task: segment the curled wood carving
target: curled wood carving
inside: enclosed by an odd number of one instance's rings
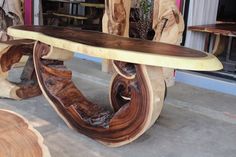
[[[184,22],[183,17],[179,11],[176,5],[176,0],[154,0],[153,19],[153,30],[155,31],[155,35],[153,39],[153,41],[162,42],[171,44],[180,45],[182,41],[182,36],[184,29]],[[166,83],[168,87],[174,85],[174,69],[167,68],[163,68],[164,75]]]
[[[40,95],[41,93],[40,89],[38,85],[37,80],[34,69],[33,60],[32,55],[34,42],[29,40],[17,40],[13,41],[9,41],[4,43],[0,43],[1,44],[0,57],[0,82],[2,89],[0,92],[0,96],[3,97],[15,99],[23,99],[32,97]],[[25,55],[29,56],[22,73],[20,78],[21,82],[17,83],[13,83],[8,81],[7,79],[7,75],[8,71],[12,68],[14,64],[18,63],[21,59],[23,55]]]
[[[129,37],[129,20],[130,14],[131,0],[105,0],[105,10],[103,18],[103,32],[106,33],[122,36]],[[112,73],[114,72],[114,70],[112,66],[112,61],[110,60],[104,60],[102,66],[102,71]]]
[[[112,147],[120,146],[131,142],[140,136],[152,125],[159,115],[163,104],[164,90],[164,81],[161,68],[149,66],[133,64],[130,66],[129,64],[119,64],[115,65],[122,71],[126,72],[122,74],[128,76],[124,78],[122,75],[116,74],[112,80],[111,86],[110,99],[115,112],[103,108],[98,105],[87,100],[80,90],[76,88],[76,87],[72,81],[72,72],[65,67],[61,61],[52,60],[48,59],[42,59],[54,48],[42,43],[36,42],[34,50],[34,62],[37,76],[40,87],[44,95],[61,118],[66,122],[68,126],[74,128],[78,131],[102,143]],[[129,70],[125,70],[126,65],[129,65]],[[131,75],[135,77],[128,77]]]
[[[43,139],[41,135],[29,124],[27,120],[26,120],[21,116],[13,112],[5,110],[0,110],[0,156],[3,157],[50,157],[50,154],[48,149],[43,143]]]

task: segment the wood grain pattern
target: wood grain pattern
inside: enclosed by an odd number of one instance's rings
[[[220,34],[226,36],[231,36],[236,37],[236,24],[234,23],[220,23],[218,24],[214,24],[204,25],[194,26],[188,27],[189,30],[201,32],[207,32],[211,33]]]
[[[48,53],[51,47],[38,41],[34,49],[34,60],[37,78],[44,95],[45,96],[61,118],[66,122],[68,126],[74,128],[80,132],[102,143],[112,147],[120,146],[131,142],[143,134],[154,122],[159,115],[163,104],[164,90],[164,80],[160,68],[152,67],[148,68],[145,66],[137,65],[133,65],[132,68],[135,68],[136,73],[134,78],[128,80],[120,75],[117,75],[113,80],[111,88],[113,93],[111,99],[113,104],[117,104],[121,107],[113,112],[112,112],[103,108],[98,105],[88,101],[73,83],[71,79],[72,75],[71,71],[67,70],[61,63],[57,64],[54,62],[47,60],[42,60],[42,57]],[[123,95],[130,98],[127,102],[123,100]],[[121,70],[124,67],[120,66]]]
[[[153,17],[153,30],[155,31],[155,35],[152,41],[168,43],[171,44],[180,45],[182,41],[182,36],[184,29],[184,22],[183,17],[179,11],[176,5],[176,0],[154,0]],[[163,68],[164,78],[165,76],[165,81],[167,85],[167,87],[173,86],[175,82],[174,77],[174,69],[167,68]]]
[[[127,37],[129,36],[129,24],[130,12],[131,0],[105,0],[105,10],[103,18],[103,32],[105,33]],[[113,73],[114,71],[112,64],[112,60],[103,60],[102,67],[102,71],[104,72]]]
[[[50,154],[48,149],[43,143],[43,137],[30,125],[28,121],[21,116],[13,112],[1,109],[0,112],[0,147],[0,156],[3,157],[50,157]]]
[[[29,39],[38,40],[45,43],[55,47],[67,50],[74,52],[78,52],[95,57],[100,57],[100,58],[116,60],[127,62],[150,65],[156,66],[160,66],[178,69],[201,70],[207,70],[209,71],[222,69],[222,65],[218,59],[215,56],[198,51],[183,47],[162,43],[153,42],[149,41],[126,38],[102,33],[88,31],[84,31],[73,29],[54,27],[26,26],[18,26],[9,28],[8,29],[8,33],[13,36],[18,37],[23,37]]]
[[[32,97],[37,96],[41,94],[41,91],[38,85],[37,80],[34,69],[33,61],[32,56],[34,42],[30,40],[16,40],[14,41],[9,41],[0,43],[1,47],[0,54],[0,82],[2,89],[0,92],[0,96],[7,98],[18,99],[23,99]],[[20,61],[23,55],[29,55],[28,60],[25,65],[24,68],[23,72],[21,75],[21,82],[17,83],[9,82],[7,79],[7,74],[10,69],[17,63]]]
[[[176,0],[154,0],[153,19],[153,30],[155,31],[155,35],[153,40],[158,42],[162,42],[179,45],[182,41],[182,34],[184,30],[184,22],[183,17],[179,11],[176,5]]]

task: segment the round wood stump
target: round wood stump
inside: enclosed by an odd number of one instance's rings
[[[48,149],[43,143],[43,139],[41,135],[29,124],[27,120],[26,120],[21,116],[13,112],[5,110],[0,110],[0,156],[3,157],[50,157],[50,154]]]

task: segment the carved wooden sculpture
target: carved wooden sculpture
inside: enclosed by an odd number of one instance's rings
[[[134,140],[140,136],[149,128],[150,128],[160,114],[163,104],[163,100],[165,88],[163,74],[161,68],[162,66],[171,68],[201,70],[217,70],[222,68],[221,63],[213,55],[204,53],[186,48],[168,44],[132,39],[116,36],[100,33],[54,27],[26,26],[20,26],[7,29],[9,35],[36,40],[33,57],[37,78],[41,89],[44,95],[52,106],[69,127],[73,128],[86,135],[100,142],[112,147],[120,146],[128,143]],[[66,55],[70,52],[62,53],[59,58],[54,49],[63,49],[72,52],[80,52],[91,56],[120,61],[113,63],[118,74],[113,77],[110,88],[110,101],[114,111],[107,110],[92,102],[88,101],[71,80],[72,72],[63,65],[63,61],[70,58]]]
[[[16,40],[12,41],[4,42],[0,43],[0,83],[1,87],[0,94],[1,97],[16,99],[21,99],[33,97],[41,94],[41,92],[37,82],[37,79],[35,74],[32,55],[33,49],[34,41],[30,40]],[[21,75],[21,82],[19,83],[12,83],[7,80],[8,71],[12,68],[12,66],[20,61],[23,55],[28,55],[29,57],[27,62]]]
[[[153,19],[153,30],[155,31],[155,35],[153,41],[161,42],[178,45],[182,42],[182,36],[184,29],[184,22],[183,18],[176,5],[176,0],[154,0]],[[174,83],[174,69],[167,68],[163,68],[164,75],[167,86],[172,86]]]
[[[105,0],[105,10],[103,18],[103,32],[105,33],[127,37],[129,36],[129,20],[130,14],[131,0]],[[112,67],[112,61],[110,60],[103,60],[102,69],[102,71],[107,72],[114,72],[113,68]]]
[[[13,112],[5,110],[0,110],[0,156],[3,157],[50,157],[50,154],[48,149],[43,143],[43,139],[41,135],[29,124],[27,120],[26,120],[21,116]]]
[[[0,41],[7,41],[11,38],[8,36],[7,37],[6,29],[7,31],[7,27],[15,25],[22,25],[23,23],[23,19],[21,9],[21,1],[19,0],[0,0]]]

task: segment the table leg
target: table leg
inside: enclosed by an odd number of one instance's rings
[[[230,36],[229,39],[227,50],[226,57],[226,61],[229,62],[230,62],[230,56],[232,45],[233,37]]]
[[[162,109],[165,90],[165,85],[161,67],[157,67],[127,63],[116,64],[117,73],[112,80],[110,90],[110,99],[114,110],[113,112],[87,100],[80,90],[78,90],[72,81],[72,72],[64,67],[63,62],[47,59],[46,61],[41,59],[54,48],[42,43],[37,42],[34,51],[34,61],[36,72],[40,87],[44,95],[51,105],[68,126],[75,129],[79,132],[84,134],[108,146],[115,147],[129,143],[141,136],[146,130],[152,126],[158,117]],[[61,60],[63,60],[63,55],[61,55]]]
[[[40,89],[37,82],[36,76],[34,72],[34,68],[32,56],[33,48],[33,43],[31,44],[20,44],[16,42],[14,45],[14,42],[15,41],[11,41],[13,44],[5,44],[6,47],[4,49],[0,50],[0,61],[1,59],[0,66],[1,64],[0,73],[0,81],[1,87],[0,96],[13,99],[23,99],[32,97],[40,95],[41,93]],[[24,68],[23,72],[21,76],[21,82],[19,83],[13,83],[8,81],[6,76],[7,76],[8,71],[11,69],[14,64],[19,62],[23,55],[31,55],[28,60]]]
[[[211,36],[213,35],[211,33],[207,33],[206,35],[205,42],[204,50],[205,52],[209,52],[210,50]]]

